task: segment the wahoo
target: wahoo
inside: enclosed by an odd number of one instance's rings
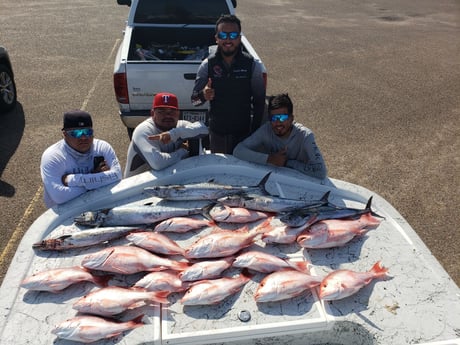
[[[55,250],[57,251],[90,246],[120,238],[134,231],[142,231],[137,227],[125,227],[121,226],[119,227],[105,227],[76,231],[74,227],[71,227],[73,231],[72,233],[62,235],[56,238],[45,239],[32,245],[33,248],[43,250]]]
[[[215,200],[230,195],[242,193],[256,193],[267,194],[265,185],[271,173],[271,172],[262,178],[262,180],[255,186],[237,186],[216,184],[212,182],[183,185],[177,185],[157,186],[144,188],[144,191],[153,196],[168,200],[182,201],[197,200]]]
[[[328,203],[328,197],[331,192],[327,192],[320,200],[303,200],[283,198],[275,196],[266,195],[248,194],[249,193],[226,196],[217,200],[218,202],[231,207],[242,207],[254,210],[266,212],[271,212],[275,213],[284,212],[291,210],[296,210],[300,208],[305,208],[324,205]]]
[[[90,211],[82,214],[74,219],[76,224],[90,226],[118,226],[125,225],[150,224],[165,220],[172,217],[185,216],[200,214],[206,215],[209,208],[211,208],[213,204],[206,204],[205,206],[188,208],[184,207],[161,205],[148,203],[141,205],[129,205],[119,206],[106,210],[98,211],[94,212]]]

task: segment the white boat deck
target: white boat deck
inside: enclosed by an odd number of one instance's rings
[[[82,257],[107,245],[63,252],[33,251],[32,244],[57,233],[61,225],[70,225],[74,217],[85,211],[112,207],[129,202],[140,203],[149,198],[142,190],[147,186],[201,182],[214,178],[217,183],[240,185],[254,185],[269,171],[273,171],[268,182],[268,189],[286,196],[318,199],[327,191],[331,191],[330,202],[362,209],[369,197],[373,196],[372,210],[385,217],[378,228],[340,248],[304,251],[296,245],[264,245],[262,241],[256,243],[269,252],[286,254],[293,260],[310,260],[313,266],[312,273],[322,276],[335,269],[346,268],[358,271],[367,271],[379,259],[389,270],[390,278],[376,280],[349,298],[332,302],[321,302],[314,290],[288,301],[256,304],[252,296],[263,275],[257,275],[237,294],[226,299],[218,306],[183,306],[178,301],[180,294],[173,294],[170,306],[142,308],[136,312],[144,314],[145,325],[115,338],[93,343],[126,345],[149,344],[157,345],[200,344],[290,344],[460,344],[460,290],[433,256],[411,227],[391,205],[378,195],[362,187],[334,179],[322,181],[315,180],[289,169],[255,165],[240,161],[231,156],[217,155],[203,155],[182,161],[175,166],[156,173],[148,172],[122,181],[117,185],[90,192],[62,206],[51,209],[38,218],[25,234],[11,263],[0,290],[0,344],[75,344],[70,341],[58,339],[50,332],[55,325],[76,315],[72,305],[76,300],[96,287],[90,283],[76,284],[57,294],[29,291],[18,286],[24,278],[42,270],[79,265]],[[116,276],[110,284],[116,285],[131,285],[140,275]],[[177,234],[172,238],[184,247],[197,236]],[[124,243],[123,239],[114,243]]]

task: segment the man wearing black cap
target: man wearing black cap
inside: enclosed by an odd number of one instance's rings
[[[62,139],[45,150],[42,156],[40,168],[42,180],[44,184],[44,200],[47,207],[51,207],[57,204],[61,204],[72,199],[86,192],[121,180],[122,176],[121,167],[117,157],[111,145],[101,139],[94,139],[91,115],[83,110],[74,110],[64,113],[63,119]]]

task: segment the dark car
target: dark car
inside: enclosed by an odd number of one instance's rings
[[[17,99],[16,87],[14,77],[14,75],[10,59],[7,50],[2,46],[0,46],[0,113],[4,113],[10,111],[15,107]]]

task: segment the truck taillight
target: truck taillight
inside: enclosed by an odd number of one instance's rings
[[[263,75],[264,85],[266,91],[267,89],[267,73],[265,72],[261,75]]]
[[[119,103],[128,104],[129,104],[129,98],[127,82],[126,73],[115,73],[113,76],[114,87],[115,91],[116,98]]]

